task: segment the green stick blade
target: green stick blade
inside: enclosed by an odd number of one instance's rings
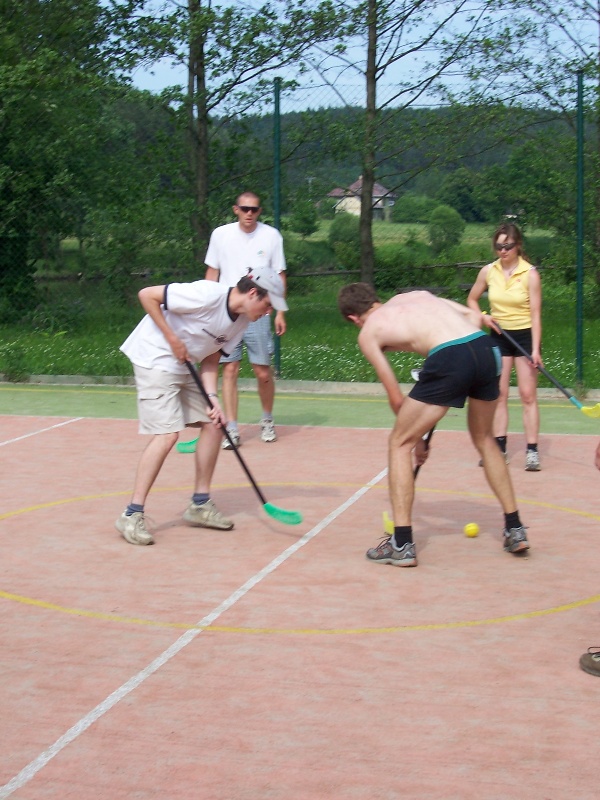
[[[178,452],[185,453],[195,453],[196,445],[198,441],[198,438],[187,441],[177,443],[176,448]]]
[[[266,502],[263,507],[267,514],[278,521],[290,525],[295,525],[299,524],[304,520],[300,512],[287,510],[278,507],[273,504]]]

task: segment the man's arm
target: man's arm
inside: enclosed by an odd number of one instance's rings
[[[224,412],[220,405],[217,391],[219,362],[222,352],[218,351],[203,359],[200,366],[200,372],[203,385],[214,407],[208,409],[208,413],[213,422],[220,426],[225,426],[226,420]]]
[[[399,410],[404,398],[394,372],[379,343],[371,332],[364,329],[360,332],[358,339],[359,346],[364,355],[374,368],[379,379],[387,393],[390,406],[396,415]]]
[[[205,279],[214,281],[218,282],[219,278],[220,270],[210,266],[208,266],[205,275]]]
[[[163,285],[142,288],[138,294],[138,297],[142,306],[147,313],[164,335],[176,358],[183,363],[186,359],[189,360],[189,355],[186,346],[176,335],[167,323],[162,308],[166,286]]]
[[[287,326],[285,316],[285,312],[281,311],[277,311],[275,316],[274,327],[276,335],[281,336],[286,332]],[[284,289],[284,297],[287,292],[287,278],[286,271],[284,270],[278,273],[283,283]]]

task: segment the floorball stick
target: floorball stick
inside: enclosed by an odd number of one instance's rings
[[[569,399],[572,404],[589,417],[596,418],[600,417],[600,402],[593,406],[584,406],[573,394],[570,390],[566,388],[552,375],[542,366],[535,364],[535,367]],[[503,336],[533,364],[533,360],[530,354],[505,330],[498,326],[498,328]]]
[[[294,525],[301,523],[303,518],[300,512],[283,509],[272,504],[267,501],[251,473],[245,461],[242,457],[234,443],[228,430],[225,426],[223,429],[224,434],[237,457],[253,488],[260,500],[266,513],[273,518],[285,524]],[[213,409],[214,405],[205,389],[199,376],[194,367],[189,360],[185,360],[185,364],[208,406]]]

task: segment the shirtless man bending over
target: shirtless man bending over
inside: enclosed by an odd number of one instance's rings
[[[365,283],[353,283],[340,289],[338,304],[342,315],[361,329],[358,338],[361,351],[374,368],[387,393],[396,421],[390,436],[388,457],[390,498],[393,512],[394,534],[366,553],[368,559],[378,563],[409,567],[418,565],[412,533],[412,507],[414,498],[413,449],[417,464],[423,463],[427,455],[424,435],[440,421],[450,408],[463,408],[468,397],[468,428],[473,443],[481,455],[486,478],[504,512],[504,549],[511,553],[521,553],[529,548],[525,529],[520,520],[511,479],[503,456],[494,440],[492,424],[499,392],[500,355],[489,337],[480,330],[482,314],[460,304],[440,298],[426,291],[415,291],[397,295],[385,303],[381,302],[371,286]],[[407,396],[403,395],[385,351],[415,352],[425,358],[418,381]]]

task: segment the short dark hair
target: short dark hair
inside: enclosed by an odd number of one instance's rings
[[[345,319],[349,319],[349,315],[360,315],[367,312],[375,303],[381,302],[372,286],[363,282],[356,282],[345,286],[340,289],[338,296],[338,306],[341,313]]]
[[[244,196],[249,196],[255,198],[258,208],[261,205],[260,198],[254,191],[247,190],[249,191],[242,191],[236,198],[235,205],[238,206],[240,205],[240,198]]]
[[[267,296],[268,292],[264,288],[260,287],[256,284],[247,276],[243,276],[236,285],[236,287],[241,294],[246,294],[252,289],[256,289],[258,299],[261,299]]]

